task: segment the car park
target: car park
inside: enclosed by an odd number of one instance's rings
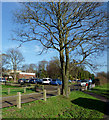
[[[52,80],[51,78],[43,78],[42,80],[42,84],[50,84]]]
[[[54,85],[62,85],[62,81],[58,79],[52,79],[51,83],[49,84]]]

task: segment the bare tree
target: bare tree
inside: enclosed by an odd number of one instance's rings
[[[18,37],[14,37],[13,35],[13,40],[16,40],[21,42],[21,44],[27,42],[32,41],[36,41],[40,42],[43,46],[44,47],[42,52],[49,49],[54,49],[59,52],[60,59],[61,65],[61,71],[63,84],[62,87],[65,91],[66,96],[68,96],[68,87],[69,65],[69,59],[71,54],[72,54],[72,58],[75,64],[88,63],[90,54],[91,55],[96,55],[102,51],[104,50],[106,43],[106,31],[107,27],[106,22],[106,15],[104,7],[103,8],[104,3],[90,2],[78,2],[80,3],[74,2],[48,2],[50,3],[42,2],[27,2],[23,3],[22,9],[20,9],[14,14],[16,23],[21,23],[22,27],[21,29],[21,27],[16,31],[15,32]]]
[[[14,82],[16,82],[16,71],[17,69],[21,64],[24,60],[24,58],[20,51],[16,49],[12,48],[11,48],[7,50],[5,57],[5,62],[7,66],[8,64],[8,68],[9,66],[14,72]]]

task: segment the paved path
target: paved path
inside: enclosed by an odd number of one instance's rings
[[[100,95],[86,91],[82,91],[85,93],[97,98],[106,103],[105,110],[104,120],[109,120],[109,99],[106,98]]]

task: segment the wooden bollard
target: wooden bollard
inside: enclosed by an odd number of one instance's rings
[[[24,93],[26,93],[26,87],[24,87]]]
[[[65,97],[65,90],[63,88],[63,94]]]
[[[46,90],[44,90],[44,101],[46,101]]]
[[[70,86],[68,89],[68,94],[70,94]]]
[[[21,93],[19,92],[17,92],[17,107],[20,108],[21,108]]]
[[[86,86],[85,90],[87,90],[87,87],[89,86]]]
[[[44,91],[44,85],[42,85],[42,91]]]
[[[60,88],[58,88],[58,95],[60,95]]]
[[[75,90],[75,86],[73,84],[73,90]]]
[[[10,93],[10,88],[8,88],[8,96]]]

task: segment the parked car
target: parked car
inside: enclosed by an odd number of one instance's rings
[[[38,79],[37,82],[37,84],[42,84],[42,79]]]
[[[80,85],[83,86],[88,86],[88,81],[86,80],[81,80],[80,83],[81,81]]]
[[[20,79],[19,78],[18,83],[23,84],[26,82],[26,79]]]
[[[6,82],[6,79],[4,78],[0,78],[0,82]]]
[[[29,83],[34,84],[36,84],[38,79],[37,78],[33,78],[29,80]]]
[[[54,85],[62,85],[62,81],[58,79],[52,79],[51,83],[49,84]]]
[[[30,79],[25,79],[25,83],[29,83]]]
[[[51,78],[43,78],[42,80],[42,84],[50,84],[52,80]]]

